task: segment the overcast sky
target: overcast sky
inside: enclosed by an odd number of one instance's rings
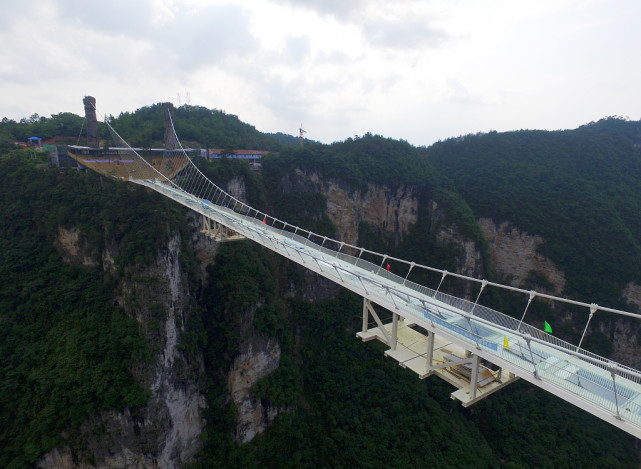
[[[263,131],[296,134],[302,122],[307,137],[327,143],[370,132],[424,146],[449,137],[492,130],[572,128],[613,114],[637,120],[641,117],[641,2],[637,0],[252,0],[17,0],[4,2],[0,22],[0,116],[18,120],[36,113],[44,117],[64,111],[83,115],[82,96],[95,96],[99,114],[114,115],[166,100],[224,110]]]

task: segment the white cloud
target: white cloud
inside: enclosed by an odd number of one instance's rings
[[[612,114],[640,117],[641,97],[636,90],[641,77],[641,64],[636,59],[641,32],[635,22],[641,15],[641,3],[631,0],[612,3],[601,0],[541,0],[537,2],[450,0],[349,1],[255,0],[250,3],[231,0],[117,0],[110,2],[71,0],[23,0],[6,5],[0,18],[0,86],[3,90],[2,116],[16,118],[70,111],[81,114],[84,93],[97,96],[99,110],[115,115],[161,101],[176,100],[176,94],[190,92],[192,104],[227,110],[262,130],[295,133],[302,121],[310,137],[329,142],[370,131],[424,145],[440,138],[493,129],[573,127]]]

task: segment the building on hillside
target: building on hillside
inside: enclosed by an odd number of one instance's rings
[[[261,170],[261,164],[259,160],[270,152],[263,150],[249,150],[243,149],[239,150],[227,151],[223,149],[209,149],[209,160],[220,158],[229,158],[244,159],[249,161],[250,168],[254,170]]]
[[[42,148],[42,138],[34,136],[27,138],[29,145],[29,146],[37,148]]]
[[[223,149],[209,149],[209,159],[221,158],[223,157],[232,158],[236,158],[252,160],[257,160],[261,158],[269,153],[269,151],[261,150],[248,150],[244,149],[238,150],[233,150],[233,152],[227,151]]]

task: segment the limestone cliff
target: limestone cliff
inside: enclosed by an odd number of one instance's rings
[[[61,254],[63,261],[71,265],[89,267],[94,267],[98,265],[97,254],[97,250],[91,246],[86,237],[77,227],[65,228],[59,225],[57,238],[55,243],[56,247]]]
[[[147,405],[133,414],[127,409],[121,412],[111,411],[92,416],[80,426],[79,437],[82,452],[65,447],[55,449],[43,457],[38,466],[44,468],[81,468],[178,467],[190,461],[201,446],[200,436],[205,424],[202,413],[205,402],[200,381],[203,371],[202,356],[187,356],[178,349],[180,335],[184,330],[191,301],[185,270],[180,261],[182,242],[179,233],[174,233],[160,250],[154,262],[146,267],[137,266],[126,269],[114,294],[114,302],[122,306],[128,314],[138,322],[140,331],[148,343],[151,361],[138,363],[132,372],[136,380],[151,394]],[[71,241],[83,238],[77,229],[60,230],[59,246],[71,256],[78,251]],[[101,257],[105,271],[113,270],[113,260],[116,256],[115,245],[107,245]]]
[[[237,441],[241,443],[250,441],[257,435],[263,432],[279,413],[279,409],[272,407],[265,407],[260,400],[251,394],[250,389],[261,379],[276,370],[279,364],[281,351],[278,341],[266,339],[258,335],[252,335],[242,344],[240,353],[233,362],[228,379],[229,392],[232,400],[238,409],[238,417],[235,435]]]
[[[484,272],[481,252],[475,241],[471,240],[462,234],[458,226],[447,221],[449,217],[435,200],[423,197],[414,187],[402,185],[394,189],[387,186],[368,183],[365,189],[354,188],[337,179],[325,178],[322,174],[297,169],[292,176],[282,178],[280,185],[282,191],[301,192],[310,191],[322,193],[326,201],[326,214],[338,230],[338,238],[346,243],[358,245],[360,236],[359,227],[361,223],[366,223],[389,237],[396,246],[403,242],[411,227],[419,221],[419,215],[429,218],[427,224],[439,243],[454,247],[459,254],[456,259],[457,272],[476,277],[484,277]]]
[[[500,275],[502,279],[517,287],[530,288],[525,282],[532,278],[533,273],[542,276],[550,286],[549,290],[543,285],[537,285],[537,290],[559,295],[564,291],[566,281],[564,274],[552,261],[539,253],[538,248],[544,241],[541,236],[529,234],[521,231],[510,222],[504,221],[499,223],[487,218],[482,218],[477,221],[489,245],[491,264],[496,272]]]
[[[354,190],[350,187],[337,180],[324,178],[319,173],[296,170],[296,178],[288,183],[284,181],[283,186],[292,190],[308,190],[319,192],[326,198],[327,206],[327,215],[337,228],[341,240],[350,244],[358,244],[358,226],[362,222],[378,227],[386,232],[393,234],[396,243],[400,242],[412,224],[416,223],[418,215],[418,198],[411,187],[401,186],[394,191],[388,187],[368,183],[366,190],[362,191],[358,189]]]

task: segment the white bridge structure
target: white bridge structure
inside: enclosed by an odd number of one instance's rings
[[[365,341],[378,339],[390,348],[384,353],[423,378],[435,374],[458,388],[451,396],[468,406],[520,378],[555,395],[641,439],[641,372],[580,348],[593,314],[605,312],[641,319],[641,315],[467,277],[374,252],[317,234],[280,220],[237,199],[210,181],[196,166],[175,137],[175,150],[167,150],[161,160],[148,161],[127,145],[107,123],[118,146],[110,149],[110,161],[101,161],[97,153],[91,156],[91,167],[102,174],[148,187],[202,215],[207,222],[207,231],[219,240],[245,237],[350,290],[363,298],[363,329],[356,335]],[[588,319],[580,342],[576,345],[563,341],[525,322],[526,314],[533,298],[564,302],[584,308]],[[478,299],[487,288],[502,288],[523,294],[525,308],[520,320],[481,305]],[[480,288],[475,303],[440,292],[443,281],[450,276],[473,282]],[[440,274],[441,280],[435,290],[408,280],[410,272],[422,269]],[[406,266],[407,272],[400,276],[389,271],[388,262]],[[122,152],[122,158],[114,158],[114,151]],[[377,326],[370,329],[370,317]],[[74,155],[76,159],[82,163],[82,156]]]

